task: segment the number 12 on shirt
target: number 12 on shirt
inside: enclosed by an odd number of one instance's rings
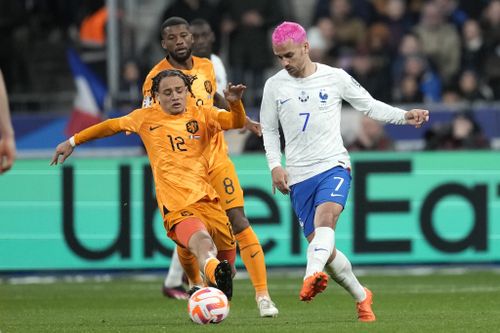
[[[310,113],[308,112],[304,113],[299,113],[299,116],[305,116],[305,119],[304,124],[302,130],[302,132],[304,132],[307,126],[310,115]]]

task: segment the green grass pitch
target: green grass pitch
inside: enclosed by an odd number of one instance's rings
[[[56,283],[38,284],[11,284],[6,277],[0,280],[0,332],[186,332],[313,332],[500,332],[500,275],[498,271],[473,271],[463,274],[440,273],[420,276],[408,275],[392,275],[368,274],[359,279],[374,292],[374,309],[378,320],[374,323],[357,323],[354,302],[347,293],[331,280],[325,292],[309,303],[298,302],[298,295],[302,280],[298,277],[273,277],[269,279],[269,288],[280,311],[279,318],[260,318],[254,301],[253,290],[248,279],[235,280],[235,293],[228,318],[222,324],[201,326],[190,322],[186,310],[186,302],[164,298],[160,293],[161,276],[152,276],[148,279],[125,277],[114,278],[109,281],[96,281],[88,278],[83,282],[66,282],[60,278]]]

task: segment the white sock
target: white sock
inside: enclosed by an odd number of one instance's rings
[[[315,235],[308,247],[307,252],[307,265],[306,269],[305,278],[310,276],[317,272],[322,272],[329,258],[333,251],[335,242],[334,235],[335,234],[333,229],[328,227],[319,227],[315,229]]]
[[[176,248],[175,248],[171,259],[171,263],[164,281],[164,286],[170,288],[176,287],[182,285],[182,280],[183,274],[184,272],[181,264],[179,260]]]
[[[334,280],[352,295],[353,298],[358,302],[363,301],[366,297],[365,291],[363,287],[359,282],[353,273],[351,263],[343,253],[337,249],[335,258],[331,263],[326,266],[326,270],[333,280]]]

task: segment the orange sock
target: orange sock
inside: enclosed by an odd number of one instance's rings
[[[250,226],[239,233],[235,235],[240,251],[240,255],[245,266],[248,272],[256,293],[256,297],[263,296],[268,296],[267,279],[267,275],[263,250],[255,233]]]
[[[177,251],[179,258],[179,260],[190,282],[195,285],[203,285],[203,280],[200,273],[200,269],[196,258],[188,249],[178,246],[177,247]]]
[[[214,258],[210,258],[205,262],[204,273],[206,278],[211,284],[216,285],[215,274],[215,270],[218,264],[220,263],[218,259]]]

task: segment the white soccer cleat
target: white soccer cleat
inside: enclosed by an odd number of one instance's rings
[[[262,317],[277,317],[279,312],[277,308],[270,298],[266,297],[259,297],[257,301],[257,305],[259,309],[261,318]]]

